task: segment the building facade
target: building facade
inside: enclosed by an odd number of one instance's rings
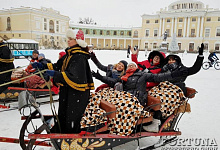
[[[46,8],[42,7],[41,9],[37,9],[28,7],[22,7],[18,8],[6,9],[0,10],[0,35],[5,38],[8,39],[14,38],[17,39],[32,39],[38,42],[39,42],[40,49],[41,48],[53,48],[57,49],[66,47],[66,39],[65,35],[66,31],[69,27],[69,22],[70,20],[68,16],[61,15],[60,12],[56,11],[51,8]]]
[[[219,9],[208,8],[208,6],[205,7],[203,3],[199,1],[189,0],[183,0],[172,3],[168,7],[168,9],[162,9],[154,15],[150,15],[144,14],[142,16],[141,47],[143,49],[147,48],[148,49],[155,49],[160,46],[163,40],[163,34],[167,31],[167,41],[168,45],[172,42],[172,37],[175,33],[177,41],[179,46],[179,50],[196,51],[198,46],[203,42],[205,46],[205,49],[210,50],[214,50],[219,51],[220,41],[220,13]]]

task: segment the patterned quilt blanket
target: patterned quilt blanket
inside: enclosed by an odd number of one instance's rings
[[[117,91],[112,88],[104,88],[104,89],[94,93],[91,93],[89,103],[82,118],[81,123],[81,128],[85,128],[90,126],[94,126],[98,123],[105,123],[108,119],[102,115],[106,112],[100,108],[99,109],[100,101],[101,99],[115,105],[117,110],[116,114],[116,118],[109,119],[108,122],[108,129],[110,132],[110,134],[113,134],[125,136],[130,135],[134,129],[136,124],[138,120],[141,116],[148,117],[150,116],[149,112],[145,111],[144,110],[143,106],[141,105],[136,97],[129,93],[124,91]]]
[[[161,100],[161,107],[162,117],[166,118],[167,117],[171,115],[175,110],[177,108],[181,105],[183,105],[186,99],[183,92],[178,86],[174,85],[171,83],[167,81],[163,82],[162,82],[157,86],[153,87],[148,93],[148,94],[157,98]]]

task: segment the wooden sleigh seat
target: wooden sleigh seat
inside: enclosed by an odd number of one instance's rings
[[[116,116],[116,109],[115,105],[111,104],[108,102],[104,100],[101,100],[100,107],[102,109],[106,111],[106,113],[111,112],[113,113],[108,114],[107,117],[110,118],[115,118]],[[147,108],[148,107],[149,107],[148,110],[151,109],[156,110],[154,111],[160,110],[161,104],[161,103],[160,99],[158,99],[152,96],[148,96]],[[187,93],[186,97],[190,98],[194,98],[196,93],[196,90],[192,88],[187,87],[186,90],[187,88]],[[152,114],[151,117],[145,118],[139,118],[138,122],[137,120],[137,125],[141,124],[142,123],[147,123],[152,121],[153,119]],[[105,126],[97,130],[96,133],[98,133],[103,132],[108,130],[108,126],[106,124]]]

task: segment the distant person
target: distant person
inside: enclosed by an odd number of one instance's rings
[[[130,51],[131,47],[132,46],[128,45],[127,53],[127,57],[128,59],[130,55]]]
[[[13,64],[14,59],[12,55],[11,51],[8,47],[3,41],[5,40],[0,36],[0,72],[1,72],[15,68],[14,67],[14,62]],[[0,74],[0,85],[4,83],[10,82],[11,80],[12,71],[9,72]],[[5,90],[6,90],[8,86],[1,86],[0,89],[0,93],[1,93]]]
[[[212,61],[211,62],[211,67],[217,59],[218,60],[219,60],[217,56],[214,51],[210,51],[210,53],[208,57],[208,60]]]

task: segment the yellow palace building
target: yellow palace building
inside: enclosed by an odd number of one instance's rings
[[[61,15],[59,11],[54,10],[51,8],[44,8],[38,9],[27,7],[4,9],[0,10],[0,35],[7,38],[32,39],[38,41],[40,48],[66,48],[66,40],[65,33],[68,28],[84,30],[85,36],[85,40],[88,44],[93,45],[95,49],[127,49],[129,44],[131,47],[137,46],[142,50],[159,50],[162,43],[166,42],[168,47],[172,40],[174,35],[176,35],[176,41],[179,46],[179,50],[196,51],[198,46],[203,42],[205,45],[205,49],[210,50],[220,51],[220,10],[211,8],[199,1],[193,0],[179,0],[169,5],[168,7],[162,8],[154,14],[142,14],[142,25],[139,27],[132,27],[128,28],[122,27],[112,27],[95,25],[75,24],[71,22],[68,16]],[[163,36],[166,30],[167,34],[167,40],[163,42]]]
[[[59,11],[54,10],[51,8],[47,8],[41,7],[43,8],[39,9],[28,7],[22,7],[18,8],[4,9],[0,10],[0,35],[5,38],[8,39],[8,38],[12,39],[31,39],[36,41],[40,43],[39,44],[40,48],[62,48],[66,47],[66,39],[65,35],[66,31],[69,27],[69,22],[70,20],[68,16],[61,15]]]

